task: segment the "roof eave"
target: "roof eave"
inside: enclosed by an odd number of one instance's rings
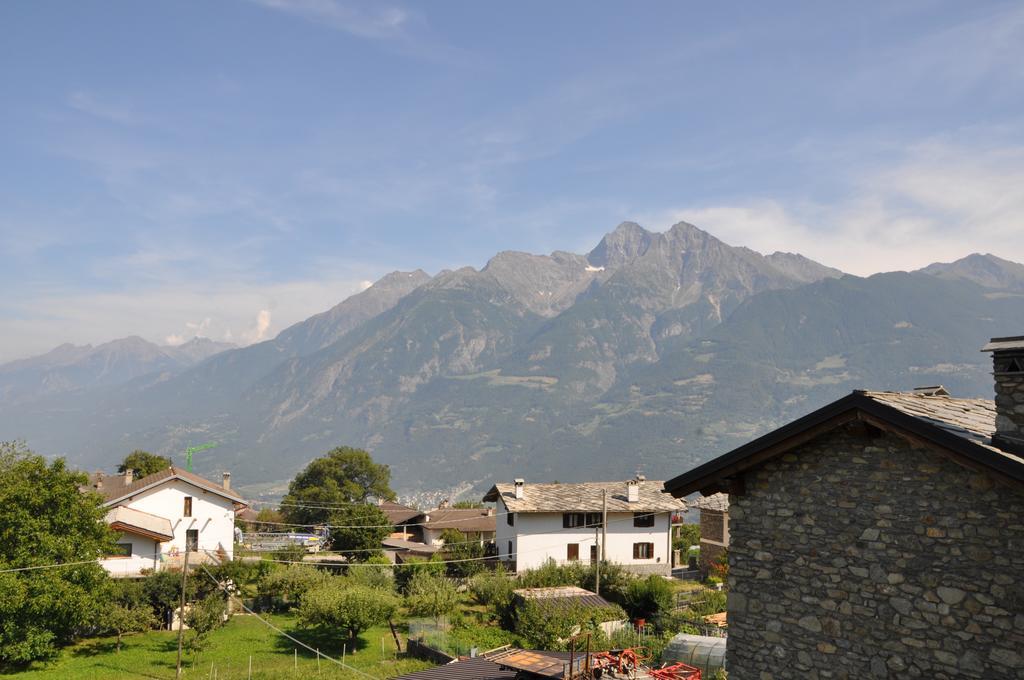
[[[952,453],[967,462],[1013,481],[1024,483],[1024,468],[982,446],[872,399],[860,391],[854,392],[784,426],[676,477],[666,482],[664,487],[667,492],[678,498],[700,491],[711,490],[718,491],[724,479],[752,468],[844,423],[857,419],[863,414],[876,419]]]

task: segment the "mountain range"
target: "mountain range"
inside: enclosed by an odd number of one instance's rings
[[[234,349],[200,338],[177,348],[158,347],[135,337],[86,349],[64,345],[45,355],[0,366],[0,439],[23,437],[34,448],[84,467],[110,468],[134,447],[179,457],[186,446],[213,439],[220,446],[196,457],[197,472],[234,471],[236,481],[256,491],[284,483],[312,458],[340,444],[363,446],[392,468],[395,486],[405,491],[486,485],[500,479],[572,480],[674,474],[858,387],[897,389],[941,383],[960,396],[991,396],[987,358],[977,351],[988,337],[1024,331],[1024,265],[980,253],[920,270],[855,277],[792,253],[762,254],[728,244],[685,222],[659,234],[623,222],[587,254],[499,252],[480,270],[394,272],[329,310],[288,328],[270,341]]]

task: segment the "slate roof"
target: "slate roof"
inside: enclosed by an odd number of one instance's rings
[[[433,530],[456,529],[465,532],[496,532],[496,519],[492,508],[440,508],[430,510],[423,513],[422,524],[424,528]]]
[[[513,484],[496,484],[484,497],[484,501],[502,500],[510,512],[600,512],[602,508],[602,491],[607,490],[607,512],[673,512],[686,510],[686,503],[663,492],[663,482],[647,480],[639,484],[639,500],[632,503],[627,501],[626,481],[605,482],[524,484],[522,499],[515,499],[515,489]]]
[[[170,466],[165,469],[138,479],[128,485],[124,484],[124,477],[117,475],[101,475],[95,472],[89,476],[88,490],[95,491],[104,497],[104,504],[108,506],[113,505],[130,496],[134,496],[143,491],[174,479],[185,481],[197,487],[231,500],[236,503],[244,505],[247,503],[233,490],[227,490],[222,486],[193,473],[174,466]],[[95,487],[100,478],[102,482],[99,488]]]
[[[718,512],[728,512],[729,508],[729,498],[728,494],[722,493],[716,493],[709,496],[703,496],[693,501],[689,502],[689,506],[695,508],[702,510],[706,510]]]
[[[1001,478],[1024,484],[1024,458],[993,445],[992,437],[995,432],[996,407],[992,400],[955,398],[941,392],[889,392],[858,390],[805,416],[666,482],[665,490],[681,497],[703,489],[712,489],[721,482],[784,452],[806,440],[807,433],[822,432],[858,418],[886,425],[961,457],[970,464],[982,466]]]

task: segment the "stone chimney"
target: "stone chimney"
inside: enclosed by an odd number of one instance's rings
[[[132,484],[134,480],[134,471],[131,469],[127,469],[124,473],[123,477],[125,486],[128,486]]]
[[[627,501],[631,503],[639,502],[639,481],[636,479],[626,481]]]
[[[993,445],[1001,449],[1015,453],[1024,454],[1024,336],[994,338],[981,350],[993,353],[993,373],[995,384],[996,430],[992,440]]]
[[[522,500],[524,496],[524,492],[525,480],[522,478],[517,478],[514,480],[515,498],[518,500]]]
[[[222,485],[225,490],[231,490],[231,472],[223,472],[222,477]]]
[[[104,476],[102,471],[96,473],[94,487],[97,490],[101,490],[103,487],[103,482]]]

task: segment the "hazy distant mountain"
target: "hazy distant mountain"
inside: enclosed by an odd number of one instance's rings
[[[924,268],[922,272],[949,279],[958,279],[971,281],[988,288],[1024,291],[1024,265],[999,258],[990,254],[973,254],[951,263],[936,263]]]
[[[0,365],[0,404],[28,400],[51,395],[123,384],[137,377],[158,372],[179,370],[236,346],[198,337],[178,346],[159,346],[136,336],[132,336],[95,346],[64,344],[45,354]]]
[[[390,274],[362,292],[260,344],[222,352],[190,368],[156,368],[85,390],[59,392],[0,411],[0,438],[25,437],[38,449],[89,466],[109,466],[135,446],[171,455],[198,441],[217,440],[221,446],[197,461],[199,471],[232,468],[240,484],[289,479],[306,461],[341,443],[366,447],[392,468],[396,485],[410,490],[514,476],[562,480],[631,475],[639,465],[650,475],[670,475],[856,387],[904,388],[939,382],[966,396],[986,396],[992,391],[985,356],[976,351],[989,336],[1019,333],[1024,327],[1024,296],[1013,275],[1021,265],[984,255],[918,271],[857,278],[791,253],[761,254],[725,243],[685,222],[661,234],[624,222],[587,254],[500,252],[479,271],[468,267],[430,277],[422,271]],[[79,362],[81,349],[62,345],[48,361]]]

